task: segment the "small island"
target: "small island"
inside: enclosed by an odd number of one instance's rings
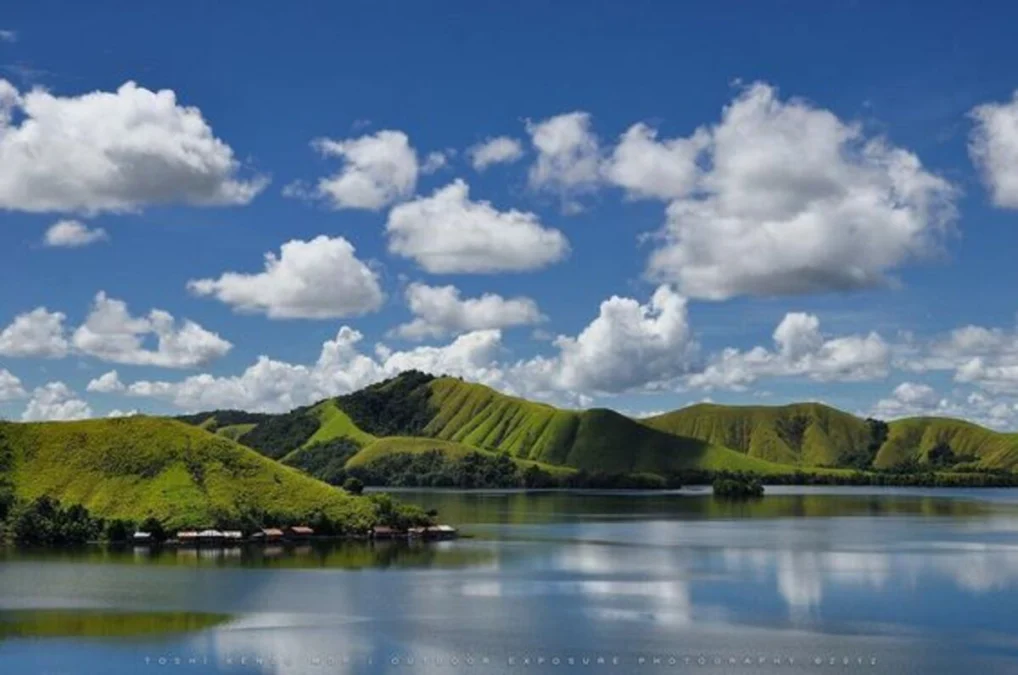
[[[719,477],[712,482],[713,496],[728,499],[745,499],[762,497],[764,493],[764,487],[756,477],[734,476],[728,477]]]

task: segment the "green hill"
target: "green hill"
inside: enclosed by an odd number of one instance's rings
[[[7,458],[5,476],[12,483],[17,497],[30,500],[46,494],[68,504],[84,504],[95,516],[141,520],[151,515],[165,522],[168,528],[208,525],[222,518],[238,518],[256,512],[284,519],[306,519],[318,510],[348,529],[368,527],[374,520],[374,508],[367,500],[353,497],[267,458],[224,437],[171,419],[137,416],[127,418],[51,423],[0,423],[0,449]]]
[[[488,387],[449,377],[438,378],[412,371],[353,393],[279,415],[262,416],[252,428],[247,422],[236,440],[270,457],[326,480],[334,480],[347,461],[358,454],[356,450],[382,442],[357,462],[376,453],[398,451],[415,452],[418,448],[506,453],[516,460],[609,473],[663,473],[684,469],[739,470],[773,473],[786,473],[790,468],[749,456],[715,444],[658,430],[610,410],[570,411],[501,394]],[[246,418],[236,411],[217,411],[185,417],[190,423],[210,425],[221,419],[233,423],[220,431],[238,429]],[[414,444],[412,437],[448,441],[456,445]]]
[[[805,403],[783,406],[727,406],[712,404],[701,404],[640,420],[648,426],[664,431],[689,436],[735,449],[750,456],[805,468],[823,466],[868,469],[890,469],[909,464],[917,468],[928,467],[945,469],[956,463],[968,464],[975,468],[1014,470],[1018,465],[1018,435],[996,432],[965,421],[945,418],[915,418],[892,421],[886,424],[863,419],[819,403]],[[930,457],[931,451],[938,447],[947,457]]]
[[[409,437],[449,441],[463,448],[507,454],[515,459],[608,473],[664,473],[683,469],[738,470],[774,474],[822,468],[843,469],[935,468],[1014,469],[1018,466],[1018,435],[998,433],[969,423],[946,419],[913,419],[887,423],[864,419],[816,402],[778,406],[732,406],[700,404],[638,421],[606,409],[568,410],[507,395],[460,379],[409,371],[381,383],[281,415],[253,415],[237,411],[220,411],[190,416],[186,420],[231,436],[266,455],[319,477],[340,476],[347,461],[376,442],[388,441],[380,447],[415,452]]]
[[[417,373],[401,376],[336,400],[358,427],[369,432],[381,431],[386,435],[420,436],[451,441],[488,451],[504,452],[517,459],[531,460],[546,464],[613,473],[652,472],[660,473],[689,468],[742,470],[775,473],[786,472],[787,468],[696,439],[682,437],[650,428],[611,410],[570,411],[501,394],[488,387],[449,377],[434,378]]]
[[[689,436],[734,449],[753,457],[795,466],[846,466],[849,455],[871,443],[871,430],[866,421],[844,412],[818,403],[804,403],[777,407],[755,406],[726,406],[711,404],[700,404],[641,420],[645,425],[669,433]]]
[[[912,418],[890,422],[888,438],[877,453],[874,464],[878,468],[890,468],[911,461],[926,463],[937,461],[931,455],[938,448],[947,448],[958,461],[970,460],[984,467],[1014,470],[1018,465],[1018,435],[995,432],[968,422],[946,418]]]
[[[231,440],[236,441],[255,428],[256,424],[252,423],[247,423],[245,424],[236,424],[219,427],[214,430],[216,434],[227,438]]]
[[[360,448],[375,441],[376,437],[363,431],[355,425],[348,415],[339,408],[334,400],[326,400],[313,407],[309,412],[318,418],[320,425],[313,435],[302,446],[307,447],[341,438],[347,438]]]

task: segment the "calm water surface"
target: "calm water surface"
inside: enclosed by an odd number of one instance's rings
[[[469,536],[458,541],[412,546],[390,544],[255,548],[226,551],[166,551],[90,549],[55,553],[0,551],[0,673],[386,673],[687,672],[1018,673],[1018,490],[923,490],[860,488],[770,488],[762,501],[735,504],[718,501],[704,492],[638,494],[402,491],[399,497],[435,509]]]

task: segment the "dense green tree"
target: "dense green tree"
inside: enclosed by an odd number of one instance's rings
[[[882,420],[867,418],[866,423],[869,430],[869,443],[864,447],[856,448],[842,457],[842,463],[848,467],[863,471],[870,470],[879,451],[886,441],[889,433],[889,425]]]
[[[343,484],[343,489],[353,495],[359,495],[363,493],[365,487],[363,482],[359,479],[355,477],[348,477]]]
[[[12,509],[16,502],[15,494],[13,488],[9,485],[0,483],[0,522],[6,521]]]
[[[47,496],[42,496],[31,502],[17,504],[11,513],[10,534],[16,542],[27,545],[66,545],[79,544],[98,539],[104,528],[104,521],[92,517],[86,508],[80,505],[74,505],[66,509],[62,507],[59,501]]]
[[[712,484],[713,496],[720,498],[733,499],[754,498],[764,496],[764,487],[756,477],[732,475],[715,479]]]
[[[269,419],[272,415],[264,413],[255,413],[239,410],[230,409],[228,410],[218,410],[202,412],[194,414],[176,416],[175,419],[197,426],[212,418],[214,419],[216,428],[241,424],[259,424]]]
[[[104,537],[107,541],[114,542],[120,542],[129,541],[135,530],[135,526],[133,522],[121,519],[114,519],[107,522],[104,532]]]
[[[273,459],[278,459],[304,445],[319,428],[321,422],[316,415],[310,413],[309,408],[303,406],[285,414],[271,416],[259,423],[250,431],[238,438],[239,442]]]
[[[156,542],[162,542],[166,540],[167,534],[161,521],[154,517],[148,517],[141,523],[140,528],[141,531],[148,532],[152,535],[152,539]]]
[[[360,450],[359,446],[348,438],[338,438],[322,443],[317,443],[308,447],[298,449],[286,458],[285,463],[301,470],[314,477],[334,485],[343,485],[348,476],[345,466],[346,462]]]
[[[388,493],[373,494],[368,497],[375,505],[378,517],[379,524],[387,526],[399,531],[404,531],[410,528],[432,525],[434,521],[432,517],[418,506],[396,502],[389,494]]]
[[[522,472],[521,481],[523,487],[531,489],[552,488],[558,486],[558,482],[552,474],[542,469],[536,465],[531,465]]]
[[[432,375],[414,370],[404,372],[398,376],[336,399],[338,405],[354,422],[360,429],[377,436],[420,435],[433,416],[430,401],[431,391],[426,385],[436,378]]]

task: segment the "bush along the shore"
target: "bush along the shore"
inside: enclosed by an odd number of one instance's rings
[[[713,493],[715,497],[727,499],[742,499],[762,497],[764,493],[764,488],[758,479],[746,477],[719,477],[714,480],[712,484]]]
[[[78,504],[64,508],[58,500],[46,496],[42,496],[33,501],[16,503],[9,513],[6,530],[10,539],[21,544],[33,546],[61,546],[81,544],[98,539],[104,528],[104,521],[93,517],[86,508]]]
[[[434,512],[426,512],[421,508],[415,505],[405,504],[396,501],[387,493],[378,493],[368,496],[376,506],[379,518],[379,525],[387,526],[397,531],[405,531],[415,527],[424,527],[434,524]]]

